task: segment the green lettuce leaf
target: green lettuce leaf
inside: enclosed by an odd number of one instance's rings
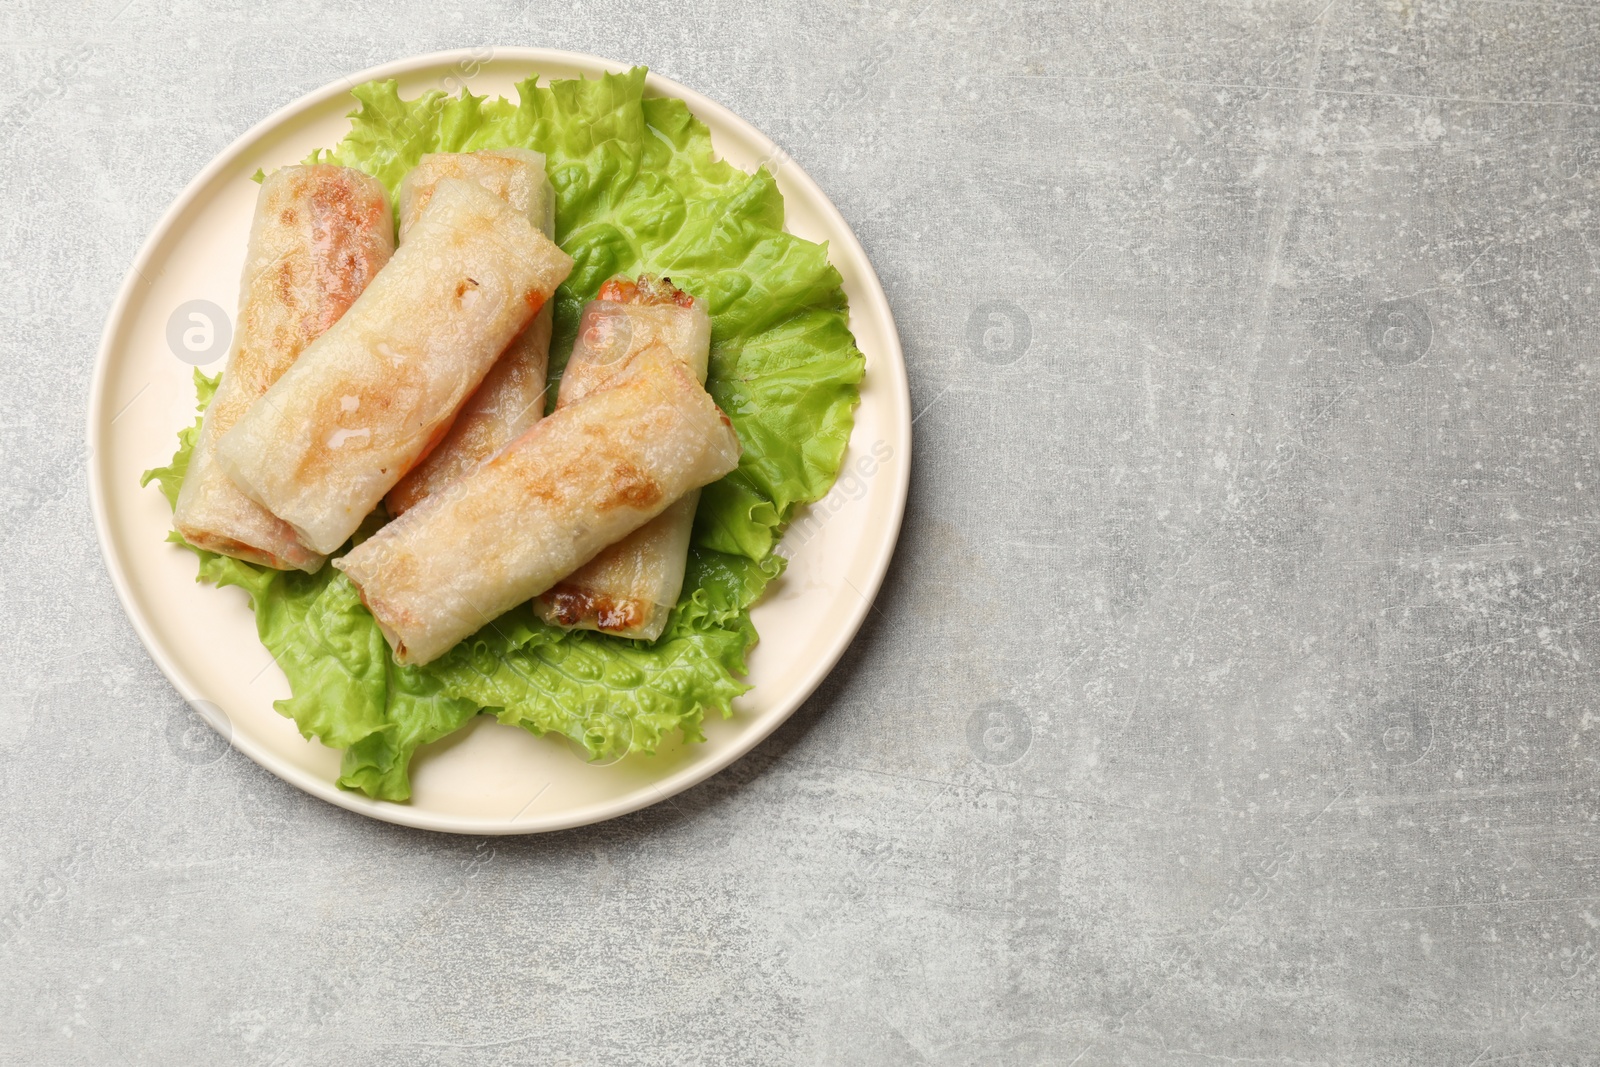
[[[680,100],[644,98],[644,68],[598,79],[519,84],[517,101],[433,92],[403,101],[393,80],[357,86],[350,134],[310,159],[363,169],[394,190],[424,153],[522,146],[543,152],[557,197],[557,240],[577,264],[556,297],[551,375],[558,376],[571,349],[582,307],[613,274],[663,273],[708,303],[714,325],[708,388],[729,417],[745,448],[738,470],[702,493],[683,593],[661,638],[651,644],[548,626],[526,608],[510,612],[424,668],[399,666],[349,580],[329,566],[316,573],[278,572],[198,550],[200,580],[245,588],[256,612],[258,633],[289,679],[293,696],[276,705],[306,736],[345,750],[338,784],[388,801],[410,798],[409,763],[419,747],[456,731],[481,711],[538,734],[560,734],[598,760],[654,751],[669,737],[701,740],[705,713],[730,714],[756,633],[748,610],[783,567],[772,549],[796,506],[822,498],[835,479],[851,429],[864,362],[849,331],[841,280],[822,247],[783,232],[783,203],[774,180],[763,170],[751,175],[715,158],[708,131]],[[182,429],[172,463],[145,474],[174,503],[199,429]],[[196,373],[202,410],[217,384]]]
[[[139,486],[144,487],[155,481],[170,507],[175,508],[182,483],[187,473],[190,457],[197,442],[204,414],[196,418],[193,424],[182,429],[178,432],[179,447],[168,465],[144,471]],[[203,413],[213,397],[220,382],[221,375],[207,376],[196,367],[193,372],[193,379],[197,394],[197,410]]]

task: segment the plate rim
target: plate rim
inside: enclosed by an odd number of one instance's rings
[[[708,114],[763,150],[763,159],[782,158],[782,180],[804,189],[836,234],[828,238],[859,266],[862,295],[888,326],[885,348],[872,371],[890,378],[889,398],[897,416],[890,430],[900,463],[894,464],[887,534],[872,561],[871,576],[838,632],[789,693],[752,723],[724,750],[610,800],[524,820],[445,814],[353,793],[302,768],[283,762],[248,736],[202,716],[235,749],[272,774],[304,792],[349,811],[393,824],[431,831],[486,836],[552,832],[602,822],[654,805],[706,780],[750,753],[809,699],[852,644],[874,603],[897,547],[910,486],[912,435],[908,373],[897,326],[877,271],[854,232],[831,199],[803,168],[761,131],[727,107],[652,70],[646,76],[645,95],[681,98],[702,122]],[[395,60],[340,77],[280,107],[235,138],[190,181],[157,220],[139,248],[108,312],[96,353],[87,412],[86,477],[98,545],[121,607],[146,651],[182,699],[194,707],[203,699],[188,675],[154,636],[152,626],[133,594],[112,535],[110,516],[98,476],[111,349],[155,250],[182,215],[220,173],[255,142],[295,116],[369,81],[391,78],[468,61],[486,64],[505,59],[527,63],[535,77],[546,78],[544,67],[558,65],[580,69],[580,77],[626,72],[632,66],[587,53],[522,46],[492,46],[438,51]]]

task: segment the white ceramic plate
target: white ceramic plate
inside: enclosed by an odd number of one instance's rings
[[[106,325],[92,387],[88,429],[90,490],[99,539],[118,595],[155,662],[196,710],[252,760],[309,793],[374,818],[433,830],[478,834],[539,832],[587,824],[645,807],[701,781],[745,754],[795,710],[836,663],[869,611],[895,546],[909,480],[911,420],[905,367],[891,313],[873,268],[845,221],[814,182],[756,129],[710,99],[652,73],[646,93],[682,99],[709,128],[718,154],[747,171],[764,162],[777,173],[791,233],[828,245],[850,301],[850,324],[867,363],[853,438],[834,491],[793,523],[782,550],[791,559],[787,572],[753,611],[761,639],[750,660],[752,691],[738,701],[733,719],[708,718],[704,745],[668,744],[655,757],[633,756],[605,767],[588,764],[563,738],[539,738],[480,716],[465,731],[420,751],[412,767],[413,799],[408,805],[376,801],[335,787],[339,753],[303,739],[271,703],[290,694],[286,680],[258,640],[244,593],[196,584],[194,556],[163,540],[171,524],[168,506],[155,487],[139,488],[140,472],[169,460],[178,429],[194,419],[191,368],[168,348],[168,322],[181,304],[198,299],[233,309],[257,188],[254,171],[298,162],[316,147],[332,147],[348,132],[352,85],[395,77],[407,98],[438,87],[515,98],[514,83],[536,72],[542,81],[624,71],[627,66],[580,54],[523,48],[435,53],[364,71],[303,97],[250,130],[213,161],[177,199],[138,254]]]

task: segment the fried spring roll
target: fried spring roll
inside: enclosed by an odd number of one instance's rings
[[[703,384],[707,374],[711,325],[704,304],[671,284],[670,279],[640,278],[637,283],[616,277],[605,283],[594,301],[586,306],[574,348],[563,375],[557,406],[570,404],[607,385],[638,353],[658,343],[666,345]]]
[[[217,454],[225,471],[244,492],[291,525],[311,549],[328,554],[339,547],[389,491],[449,430],[452,420],[509,342],[529,324],[570,270],[573,261],[504,201],[469,181],[443,180],[393,258],[334,326],[324,333],[220,441]]]
[[[503,613],[533,597],[687,493],[721,477],[737,465],[740,445],[727,419],[684,365],[662,347],[639,355],[612,385],[545,418],[491,459],[379,531],[333,564],[351,577],[401,663],[426,664]]]
[[[393,229],[388,196],[382,184],[357,170],[329,165],[283,167],[265,178],[259,191],[242,278],[236,336],[216,393],[206,411],[175,510],[174,526],[191,545],[272,568],[317,571],[325,557],[304,544],[291,527],[241,492],[216,463],[216,443],[282,375],[314,339],[336,323],[393,253]]]
[[[590,629],[627,638],[652,641],[659,637],[682,590],[693,523],[700,496],[699,488],[686,494],[665,511],[604,551],[539,597],[534,606],[543,620],[566,629]]]
[[[682,590],[690,536],[700,493],[696,489],[639,529],[601,552],[591,561],[540,596],[535,608],[545,621],[566,628],[584,628],[636,639],[653,640],[659,637]],[[609,280],[585,310],[577,340],[563,376],[558,402],[562,407],[605,386],[642,348],[660,342],[703,383],[707,372],[711,322],[703,304],[670,284],[670,280],[641,277],[637,283],[621,279]]]
[[[544,154],[525,149],[509,148],[469,153],[441,153],[425,154],[403,180],[397,195],[400,243],[404,243],[441,181],[448,179],[466,180],[479,185],[503,200],[548,236],[554,235],[554,194],[547,177]]]
[[[385,501],[388,511],[396,517],[478,465],[538,421],[544,412],[553,304],[546,304],[528,327],[505,350],[463,408],[443,441],[387,494]],[[399,191],[401,244],[440,180],[453,177],[473,181],[494,193],[527,217],[549,237],[554,237],[554,196],[541,154],[520,148],[463,154],[426,154],[404,180]]]

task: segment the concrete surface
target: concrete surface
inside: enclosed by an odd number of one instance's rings
[[[805,3],[490,4],[9,0],[0,11],[0,341],[3,468],[0,551],[0,1061],[10,1064],[1410,1064],[1600,1064],[1599,543],[1596,170],[1600,167],[1600,8],[1586,3],[1408,0]],[[643,62],[724,102],[781,141],[833,197],[877,263],[903,330],[919,417],[915,484],[898,558],[871,621],[822,692],[754,756],[675,802],[592,829],[532,840],[473,841],[382,826],[305,797],[235,755],[197,758],[181,741],[191,721],[126,624],[97,555],[80,469],[93,348],[117,284],[160,212],[212,155],[271,109],[341,74],[411,53],[494,42],[553,46]]]

